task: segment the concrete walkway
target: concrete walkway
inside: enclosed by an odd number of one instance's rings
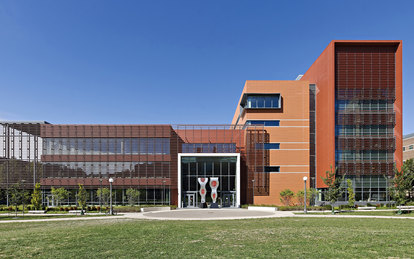
[[[226,220],[247,219],[270,218],[295,217],[316,218],[371,218],[394,219],[414,219],[414,217],[394,216],[346,215],[326,215],[304,214],[294,214],[294,212],[288,211],[278,211],[274,212],[258,211],[253,211],[245,209],[177,209],[179,210],[163,211],[157,211],[141,213],[125,213],[116,216],[78,217],[47,218],[43,219],[13,220],[2,220],[0,215],[0,223],[12,223],[35,222],[71,221],[78,220],[123,220],[127,219],[144,220]]]
[[[290,212],[279,212],[255,211],[244,209],[222,209],[183,209],[167,211],[162,211],[143,213],[141,218],[156,220],[223,220],[246,219],[268,218],[285,217],[290,217],[295,215]]]
[[[44,222],[63,221],[84,220],[93,220],[114,219],[126,219],[125,215],[113,216],[95,216],[97,217],[90,216],[86,217],[73,215],[74,216],[68,217],[63,217],[68,215],[66,214],[44,214],[42,215],[49,216],[58,216],[55,218],[35,219],[30,219],[24,220],[26,219],[18,220],[1,220],[2,215],[1,217],[0,215],[0,224],[3,223],[13,223],[34,222]],[[25,214],[25,216],[39,216],[39,214]],[[9,216],[13,216],[15,215],[11,215]],[[21,216],[21,213],[20,215],[17,216]],[[61,216],[61,218],[58,217]]]

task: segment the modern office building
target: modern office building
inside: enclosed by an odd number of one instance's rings
[[[409,159],[414,159],[414,133],[409,134],[403,136],[403,161],[405,161]]]
[[[73,192],[67,203],[75,203],[77,184],[83,184],[89,191],[90,203],[98,204],[97,189],[108,186],[108,178],[114,178],[115,200],[117,204],[127,203],[125,193],[128,188],[140,189],[140,202],[147,204],[175,204],[181,207],[199,207],[201,202],[199,178],[211,179],[217,177],[219,184],[217,188],[218,203],[224,207],[237,207],[243,204],[281,204],[279,195],[282,190],[289,189],[296,192],[304,188],[304,176],[308,177],[307,186],[319,190],[317,202],[323,202],[325,185],[322,180],[327,170],[336,170],[339,177],[345,176],[353,181],[357,202],[388,202],[387,187],[395,166],[402,166],[402,41],[332,41],[305,74],[297,80],[285,81],[247,81],[237,104],[231,125],[62,125],[43,122],[0,122],[0,188],[7,191],[12,184],[19,183],[30,190],[36,182],[41,182],[45,203],[54,203],[49,190],[53,187],[65,187]],[[211,202],[210,195],[211,189],[207,183],[207,202]]]
[[[316,111],[315,115],[316,133],[316,180],[315,187],[319,189],[325,187],[321,177],[330,167],[337,168],[337,174],[352,179],[357,201],[387,201],[387,187],[389,180],[393,175],[395,166],[400,168],[402,164],[402,41],[332,41],[304,75],[301,79],[316,85]]]

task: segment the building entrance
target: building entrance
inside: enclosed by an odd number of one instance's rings
[[[195,208],[196,206],[196,194],[194,193],[187,193],[186,196],[185,200],[186,206],[186,207],[191,208]]]
[[[236,202],[235,201],[235,197],[236,193],[234,192],[231,192],[227,193],[223,193],[222,204],[223,207],[235,207]]]
[[[239,154],[204,154],[200,155],[192,154],[180,154],[179,167],[179,204],[183,207],[217,208],[218,207],[236,207],[240,206],[239,187],[240,189]],[[201,192],[205,194],[204,199],[202,199]]]

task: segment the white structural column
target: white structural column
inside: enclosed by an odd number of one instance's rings
[[[241,187],[240,178],[240,153],[178,153],[178,168],[177,172],[178,176],[178,208],[182,208],[182,201],[181,180],[181,163],[182,157],[235,157],[237,158],[236,165],[236,207],[240,207],[240,185]]]

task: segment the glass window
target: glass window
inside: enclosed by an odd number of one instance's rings
[[[242,107],[249,108],[279,108],[280,96],[279,94],[271,94],[267,95],[248,95],[247,98],[246,103],[242,104]]]
[[[91,154],[92,152],[92,139],[90,138],[85,138],[84,141],[84,149],[86,154]]]
[[[265,106],[265,101],[266,97],[265,96],[263,97],[258,97],[257,100],[257,108],[264,108]]]
[[[112,154],[116,153],[115,152],[116,146],[115,139],[111,138],[109,139],[108,140],[108,152]]]
[[[154,154],[154,138],[149,138],[147,139],[148,143],[148,154]]]
[[[264,143],[263,148],[266,150],[280,149],[280,143]]]
[[[100,139],[93,139],[93,153],[95,154],[99,154],[101,152]]]
[[[142,154],[147,154],[148,148],[147,149],[148,145],[148,139],[144,138],[140,138],[139,141],[140,148],[139,149],[139,153]]]
[[[280,125],[280,121],[278,120],[248,120],[247,122],[246,120],[246,125],[255,125],[272,126],[278,126]]]
[[[132,139],[126,138],[122,141],[124,141],[124,145],[123,148],[124,148],[123,152],[126,154],[131,154],[132,151],[131,140]]]
[[[163,138],[163,154],[170,154],[170,139],[168,138]]]
[[[265,165],[264,170],[266,173],[276,172],[280,172],[280,167],[278,166],[266,166]]]
[[[414,149],[414,145],[410,145],[409,147],[409,151],[410,150]]]
[[[140,148],[139,140],[138,138],[135,138],[131,139],[131,144],[132,154],[139,154],[140,149],[139,146]]]

